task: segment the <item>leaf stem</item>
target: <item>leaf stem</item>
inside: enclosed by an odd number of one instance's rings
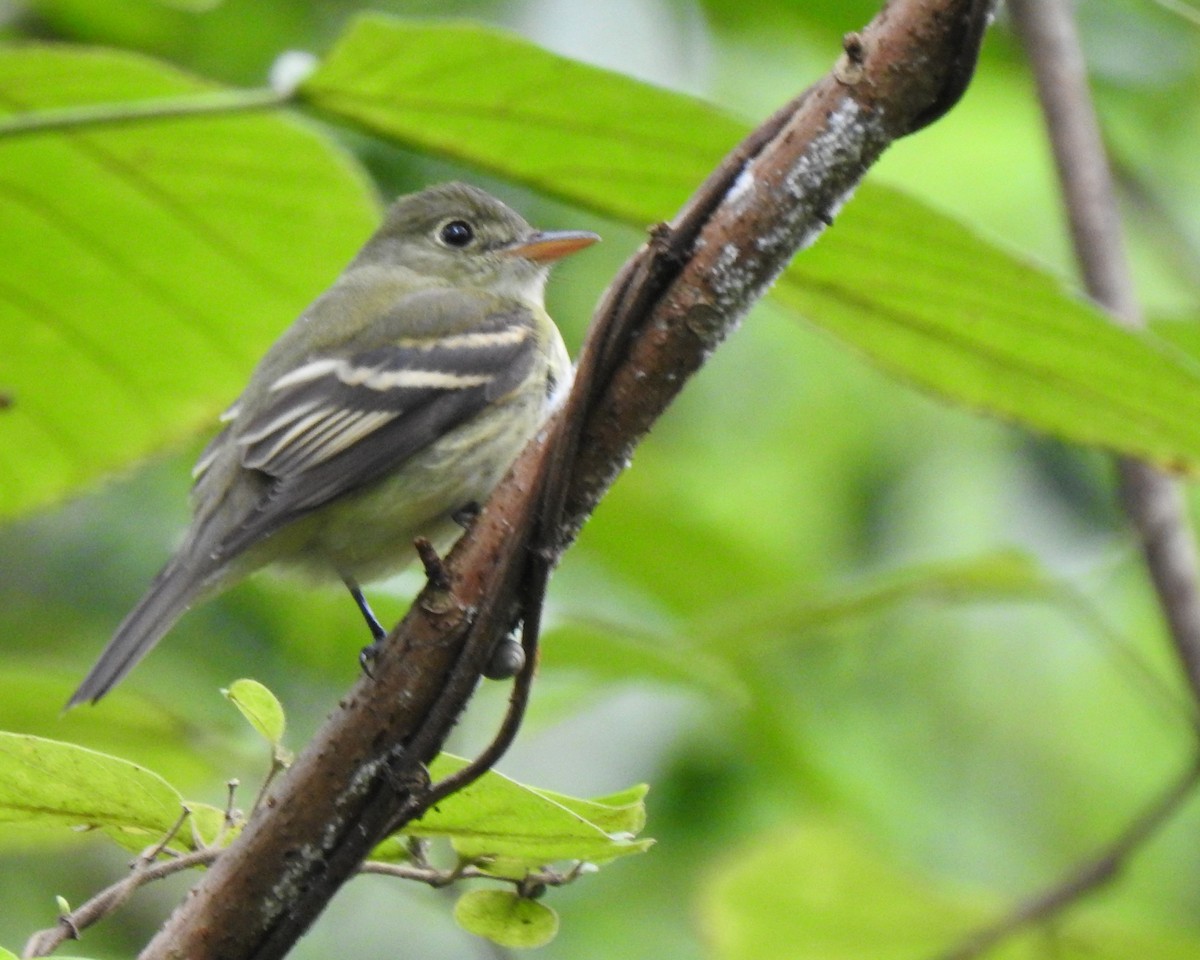
[[[265,88],[220,90],[184,96],[114,103],[101,103],[16,113],[0,118],[0,138],[66,130],[75,128],[197,116],[206,116],[277,108],[292,101],[294,94]]]

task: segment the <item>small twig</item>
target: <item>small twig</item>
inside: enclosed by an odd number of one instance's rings
[[[226,782],[226,789],[227,793],[225,806],[223,809],[223,823],[231,826],[235,818],[234,809],[234,805],[236,793],[240,786],[240,780],[237,778],[232,778]]]
[[[450,589],[452,582],[442,559],[429,539],[421,536],[414,539],[414,547],[422,564],[428,582],[435,590],[444,591]]]
[[[358,873],[382,875],[424,883],[439,890],[460,880],[473,879],[483,879],[512,884],[518,892],[543,887],[559,887],[572,883],[582,875],[585,864],[579,861],[565,871],[547,869],[532,871],[520,878],[503,877],[491,873],[476,863],[468,860],[460,862],[450,869],[442,870],[427,865],[401,864],[378,861],[365,861]]]
[[[412,863],[422,867],[430,867],[428,856],[429,846],[429,842],[423,838],[413,836],[409,836],[406,842],[406,846],[408,854]]]
[[[226,789],[227,793],[225,806],[223,810],[223,820],[226,827],[232,826],[236,820],[235,815],[234,804],[237,790],[241,787],[239,778],[232,778],[226,782]]]
[[[271,784],[279,773],[287,769],[287,765],[273,749],[270,766],[256,794],[251,807],[251,811],[257,810],[263,801]],[[228,820],[230,811],[227,810],[226,819]],[[232,789],[229,797],[232,799]]]
[[[137,889],[146,884],[198,866],[207,866],[214,862],[223,851],[215,847],[209,847],[167,860],[155,862],[143,855],[135,861],[130,875],[104,889],[78,908],[59,918],[56,926],[34,933],[27,942],[22,953],[23,959],[48,956],[67,940],[79,939],[80,932],[103,919],[121,907]],[[155,848],[160,853],[167,840]]]
[[[137,889],[146,884],[194,867],[212,864],[222,852],[222,839],[235,822],[232,810],[233,799],[238,780],[228,781],[228,795],[223,826],[212,844],[207,844],[199,834],[190,808],[183,804],[179,817],[162,838],[141,852],[130,864],[130,875],[99,892],[77,909],[59,917],[56,926],[34,933],[26,943],[22,957],[41,957],[51,953],[66,940],[79,940],[81,931],[119,909]],[[186,823],[190,823],[193,843],[198,848],[191,853],[181,854],[168,848]],[[165,855],[171,859],[159,861],[159,857]]]
[[[178,817],[172,826],[159,841],[143,851],[131,866],[136,866],[140,863],[153,863],[167,848],[170,842],[176,837],[183,826],[191,817],[193,811],[184,803]]]
[[[938,956],[936,960],[973,960],[1001,942],[1028,927],[1054,917],[1086,895],[1094,892],[1116,879],[1129,861],[1160,828],[1173,817],[1200,782],[1200,755],[1183,774],[1174,781],[1108,845],[1090,859],[1075,866],[1071,872],[1049,888],[1019,904],[993,925],[974,932],[957,946]]]

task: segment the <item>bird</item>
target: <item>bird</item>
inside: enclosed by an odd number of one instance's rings
[[[201,454],[193,470],[192,520],[177,550],[122,622],[66,706],[98,701],[137,664],[193,605],[211,598],[264,566],[284,567],[319,581],[340,581],[348,588],[377,643],[384,635],[359,585],[393,573],[411,561],[415,537],[448,543],[463,529],[454,519],[478,507],[565,394],[574,373],[561,334],[543,306],[545,285],[552,263],[601,239],[590,231],[538,231],[508,206],[479,188],[455,181],[395,199],[379,227],[327,291],[320,295],[278,339],[256,366],[243,393],[221,417],[223,426]]]

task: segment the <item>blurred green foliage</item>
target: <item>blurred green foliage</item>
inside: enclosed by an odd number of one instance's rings
[[[597,512],[553,583],[544,660],[528,725],[502,770],[524,781],[579,797],[646,780],[653,849],[548,897],[563,924],[546,957],[757,957],[781,943],[789,956],[923,956],[1047,881],[1115,833],[1189,758],[1191,714],[1135,551],[1117,516],[1106,458],[928,399],[786,311],[783,302],[762,304],[682,395]],[[253,239],[225,261],[148,236],[145,264],[223,281],[185,307],[227,327],[228,365],[149,359],[159,324],[189,324],[188,313],[120,298],[87,330],[102,352],[179,391],[176,407],[80,405],[72,443],[126,447],[110,468],[159,449],[149,465],[0,529],[0,729],[84,743],[151,767],[188,795],[221,806],[227,778],[258,781],[263,749],[217,693],[238,675],[260,677],[287,703],[291,744],[300,745],[356,673],[362,623],[346,599],[260,577],[188,616],[156,654],[101,706],[59,718],[59,707],[183,527],[189,467],[205,437],[194,431],[234,394],[252,360],[370,230],[371,202],[350,155],[366,166],[384,195],[459,176],[493,189],[541,225],[599,229],[606,245],[563,265],[550,288],[550,307],[574,347],[606,280],[642,237],[637,228],[579,210],[480,173],[466,149],[432,157],[317,118],[263,114],[214,119],[212,140],[146,137],[129,163],[195,149],[196,179],[160,183],[210,211],[209,234]],[[704,98],[747,126],[826,70],[841,37],[875,13],[874,0],[810,3],[659,0],[391,2],[371,8],[403,17],[464,16],[507,28],[550,49]],[[1141,292],[1151,312],[1172,317],[1187,350],[1197,309],[1200,118],[1200,47],[1195,26],[1148,2],[1093,0],[1079,4],[1106,133],[1115,149]],[[962,218],[972,230],[1070,277],[1067,247],[1030,82],[1002,21],[989,37],[977,82],[947,119],[892,148],[870,176]],[[141,79],[118,91],[131,50],[215,82],[258,86],[282,50],[328,51],[360,8],[337,0],[113,1],[40,0],[6,5],[0,37],[102,45],[111,98],[204,87],[206,82],[136,60]],[[1173,958],[1199,949],[1195,803],[1134,861],[1131,871],[1064,927],[1064,956],[1102,939],[1108,957]],[[434,893],[374,877],[354,882],[295,952],[296,957],[389,956],[458,957],[471,948]],[[55,893],[77,904],[121,873],[123,857],[84,837],[51,851],[0,834],[0,943],[12,947],[53,919]],[[48,194],[78,216],[53,235],[63,244],[88,232],[102,246],[107,222],[78,154],[57,157],[63,177],[8,161],[0,182]],[[87,956],[132,955],[182,892],[148,892],[86,938]],[[0,283],[20,282],[50,298],[95,280],[63,272],[63,247],[8,251]],[[484,743],[506,692],[485,686],[454,747],[464,754]],[[263,167],[311,149],[327,153],[328,180],[300,183]],[[257,124],[263,146],[237,163],[220,153],[222,124]],[[872,190],[849,207],[842,232],[903,208]],[[47,456],[28,440],[0,432],[0,458],[44,471]],[[410,576],[371,593],[384,619],[398,617],[415,580]],[[277,261],[309,265],[305,290],[262,282]],[[47,347],[35,374],[52,387],[70,359]],[[812,253],[815,269],[836,253],[841,219]],[[639,209],[624,179],[612,184],[614,214]],[[501,63],[447,67],[465,87]],[[32,352],[0,355],[0,390]],[[200,406],[174,380],[213,377]],[[227,284],[243,254],[262,263],[238,288]],[[97,129],[70,140],[95,159],[106,135]],[[295,188],[288,205],[259,220],[276,187]],[[179,425],[172,446],[153,439],[156,418]],[[913,234],[943,226],[914,207]],[[1052,949],[1039,939],[1006,955],[1039,956]],[[959,247],[946,248],[946,271],[966,269]],[[3,497],[16,497],[17,474],[0,477]]]

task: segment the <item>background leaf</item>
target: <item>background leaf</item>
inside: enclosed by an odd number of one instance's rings
[[[867,186],[839,219],[828,239],[798,258],[776,288],[781,300],[864,353],[889,372],[969,407],[1008,417],[1072,442],[1109,448],[1172,467],[1195,470],[1200,450],[1200,422],[1196,414],[1200,365],[1148,334],[1134,334],[1115,327],[1084,301],[1065,296],[1061,284],[1030,263],[1024,263],[965,228],[892,191],[882,192]]]
[[[511,34],[471,24],[407,22],[370,14],[358,17],[300,90],[301,97],[320,113],[355,123],[397,141],[464,161],[599,212],[640,224],[671,215],[744,132],[745,127],[706,104],[647,86],[637,80],[553,54]],[[494,63],[505,63],[503,72],[490,69]]]
[[[713,956],[722,960],[857,960],[867,955],[876,960],[901,960],[941,954],[1002,910],[1002,906],[963,892],[949,892],[916,876],[850,831],[815,819],[754,845],[709,878],[705,924],[714,946]],[[1073,919],[1050,932],[1032,931],[1008,940],[987,954],[1000,960],[1036,960],[1049,954],[1064,960],[1123,960],[1132,956],[1180,960],[1195,955],[1200,944],[1185,937],[1164,937],[1112,925]]]
[[[0,518],[53,501],[112,470],[191,435],[233,399],[269,342],[332,278],[377,222],[370,190],[348,157],[310,129],[282,116],[246,115],[156,120],[0,137],[0,261],[6,265],[0,288],[0,388],[8,407],[0,412]],[[61,108],[209,94],[217,87],[147,58],[120,52],[36,45],[0,50],[0,119]]]
[[[101,829],[122,845],[138,850],[165,838],[177,823],[184,808],[183,798],[162,777],[132,763],[71,744],[41,738],[0,732],[0,826],[42,829],[57,827]],[[191,849],[191,828],[186,825],[171,842],[176,848]],[[206,810],[204,827],[213,825]],[[210,833],[203,829],[199,835],[212,838]]]
[[[268,688],[259,682],[248,679],[239,679],[222,692],[237,708],[250,725],[276,750],[282,745],[286,722],[284,711],[280,702]]]

